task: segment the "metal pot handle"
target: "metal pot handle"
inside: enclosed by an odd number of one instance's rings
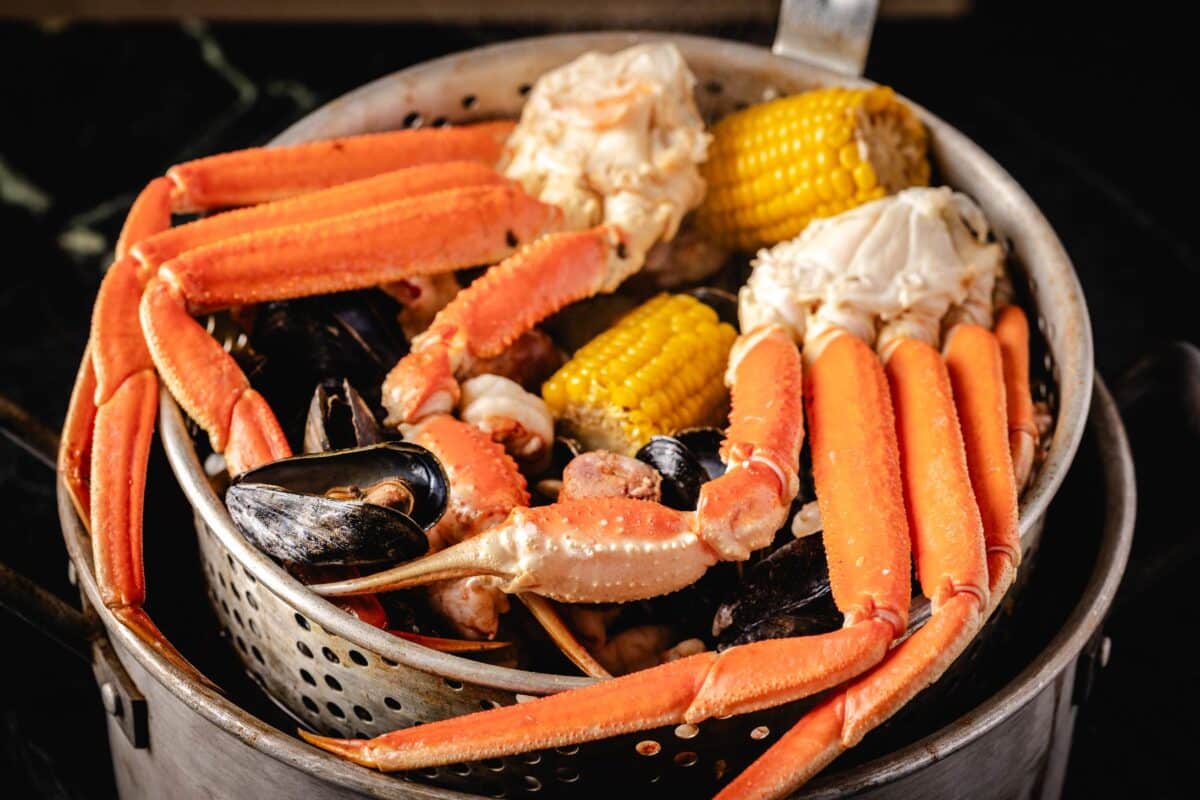
[[[134,683],[117,657],[98,618],[82,598],[80,611],[33,581],[0,562],[0,605],[19,617],[78,657],[91,664],[106,712],[113,717],[133,747],[144,748],[149,744],[148,712],[145,697]],[[17,405],[0,395],[0,432],[54,472],[59,437]]]
[[[775,54],[810,63],[853,77],[862,76],[878,6],[878,0],[782,0],[776,34],[772,49]]]

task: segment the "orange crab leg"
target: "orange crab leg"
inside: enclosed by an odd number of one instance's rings
[[[90,468],[94,422],[97,408],[94,401],[96,378],[92,358],[92,348],[90,341],[85,347],[82,359],[70,397],[61,437],[58,459],[58,471],[66,485],[79,517],[90,531],[91,524],[90,499]]]
[[[181,212],[250,205],[279,199],[421,164],[450,161],[472,160],[492,165],[498,161],[503,146],[514,126],[509,120],[445,128],[410,130],[355,136],[277,148],[254,148],[203,158],[172,167],[166,175],[172,182],[171,204],[174,211]]]
[[[266,230],[251,236],[238,236],[183,253],[162,265],[172,283],[180,288],[194,311],[369,287],[415,275],[445,272],[458,268],[492,263],[509,255],[520,241],[528,241],[557,226],[561,214],[557,209],[534,200],[517,187],[504,185],[461,188],[397,201],[349,214]]]
[[[150,275],[163,263],[187,251],[240,235],[347,214],[402,199],[458,188],[474,186],[507,184],[507,180],[493,169],[479,162],[460,161],[416,166],[265,204],[226,212],[162,231],[152,236],[134,239],[137,243],[132,252],[143,265],[142,274]]]
[[[632,266],[621,232],[610,225],[577,232],[560,233],[543,237],[496,266],[464,290],[436,316],[428,331],[415,342],[413,352],[400,361],[386,377],[383,390],[385,406],[389,412],[387,423],[413,422],[428,414],[449,410],[458,399],[458,387],[455,374],[464,355],[479,359],[497,356],[532,326],[572,302],[615,287]]]
[[[949,334],[945,347],[945,356],[963,433],[972,486],[981,511],[992,586],[992,608],[996,604],[1012,582],[1021,559],[1017,489],[1008,435],[1006,392],[1000,345],[994,335],[986,329],[975,325],[959,325]]]
[[[1019,560],[1016,496],[1004,417],[1004,386],[998,345],[989,332],[977,326],[958,326],[949,337],[946,369],[940,369],[933,349],[907,341],[896,350],[887,366],[895,394],[918,570],[924,593],[934,600],[934,614],[924,626],[886,656],[879,666],[824,700],[719,794],[718,798],[781,798],[801,785],[943,674],[965,648],[1007,590]],[[981,572],[985,543],[987,552],[986,583],[967,583],[947,596],[947,587]],[[958,576],[950,578],[922,560],[947,561],[960,563]],[[943,507],[944,496],[956,496],[976,512],[966,519],[956,503]],[[944,543],[929,542],[950,534]]]
[[[90,490],[89,485],[91,465],[93,428],[98,404],[104,400],[97,396],[97,375],[94,361],[98,349],[92,345],[95,340],[96,318],[101,316],[94,312],[93,325],[72,392],[64,425],[59,454],[59,470],[65,481],[77,511],[86,526],[91,530]],[[169,204],[170,181],[159,177],[148,184],[136,198],[120,232],[116,248],[116,258],[118,262],[125,258],[133,244],[143,238],[168,228],[171,220]],[[118,378],[103,395],[109,397],[120,383]],[[118,330],[123,331],[126,326],[115,320]],[[123,271],[118,277],[123,282],[128,276]]]
[[[1033,406],[1029,380],[1029,331],[1026,316],[1019,306],[1009,305],[999,313],[995,326],[995,335],[1001,349],[1007,408],[1010,446],[1018,490],[1024,487],[1031,473],[1038,433],[1033,419]]]
[[[815,486],[826,533],[824,538],[833,597],[850,622],[875,616],[890,619],[898,637],[905,631],[910,600],[910,541],[901,485],[896,428],[887,380],[877,356],[860,338],[844,333],[831,341],[810,367],[806,392]]]

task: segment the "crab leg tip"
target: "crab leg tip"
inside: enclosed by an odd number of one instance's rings
[[[373,768],[377,766],[366,748],[366,740],[354,739],[344,739],[322,736],[302,729],[298,729],[299,736],[311,745],[366,767]]]

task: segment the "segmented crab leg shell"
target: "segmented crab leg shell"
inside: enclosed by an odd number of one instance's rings
[[[832,340],[808,368],[806,395],[814,480],[825,532],[824,539],[834,600],[850,622],[875,617],[890,620],[898,637],[905,632],[910,601],[910,539],[902,491],[896,429],[888,384],[878,357],[862,340],[845,332]]]
[[[166,175],[174,184],[170,202],[176,213],[250,205],[288,197],[408,167],[437,162],[471,160],[494,166],[514,125],[510,120],[444,128],[407,130],[347,137],[284,147],[247,149],[203,158],[172,167]]]
[[[91,526],[90,497],[90,467],[94,421],[97,409],[94,400],[96,380],[92,357],[92,349],[90,341],[85,347],[75,382],[70,397],[61,437],[58,458],[58,471],[66,485],[74,506],[80,518],[90,532]]]
[[[143,274],[151,274],[163,263],[187,251],[245,234],[258,234],[265,230],[344,215],[399,200],[456,188],[507,184],[508,180],[486,165],[478,162],[460,161],[411,167],[281,200],[210,216],[139,239],[132,251],[143,266]]]
[[[609,225],[578,232],[569,232],[543,236],[492,268],[458,295],[435,317],[428,331],[414,342],[414,351],[400,361],[386,377],[383,389],[384,404],[389,413],[386,423],[415,422],[426,414],[448,411],[447,405],[458,401],[455,365],[464,353],[476,358],[492,358],[501,353],[532,326],[572,302],[607,289],[615,276],[627,274],[638,267],[627,254],[622,233]],[[522,241],[530,241],[529,237],[517,236]]]
[[[566,693],[392,732],[369,740],[342,740],[299,732],[308,742],[364,765],[394,771],[502,756],[538,749],[575,744],[665,725],[701,721],[709,709],[729,709],[720,713],[739,713],[774,705],[835,686],[879,661],[891,637],[889,624],[874,620],[835,632],[802,639],[768,640],[731,649],[721,654],[703,653]],[[738,670],[716,670],[717,663],[734,657],[740,661]],[[714,695],[720,689],[736,689],[742,696],[722,699]],[[729,684],[718,677],[736,672],[741,681]]]
[[[886,366],[896,417],[902,476],[916,569],[924,593],[931,601],[935,612],[946,601],[963,591],[976,593],[981,605],[986,605],[987,570],[982,523],[971,485],[963,441],[947,369],[939,353],[926,343],[906,338],[892,352]]]
[[[97,407],[97,374],[94,360],[98,351],[94,343],[98,314],[94,311],[91,329],[70,399],[59,450],[59,468],[81,520],[91,531],[90,490],[89,486],[93,430]],[[143,238],[168,228],[171,220],[169,202],[170,182],[163,177],[150,182],[139,194],[135,200],[121,230],[116,247],[116,261],[120,262],[127,256],[131,246]],[[129,326],[114,316],[110,321],[122,332]],[[120,382],[119,378],[102,394],[109,397]],[[105,353],[101,357],[107,359],[109,354]]]
[[[1008,436],[1006,393],[1000,346],[995,336],[987,329],[974,325],[958,325],[948,336],[944,350],[964,439],[966,454],[973,490],[981,512],[988,557],[993,608],[1011,584],[1021,559],[1017,489]]]
[[[348,214],[239,236],[190,250],[165,263],[161,268],[182,291],[191,312],[369,287],[415,275],[437,273],[498,261],[512,253],[516,239],[530,240],[557,226],[561,212],[532,198],[512,185],[466,187],[397,201]]]
[[[1025,486],[1031,474],[1038,434],[1034,421],[1029,372],[1029,330],[1025,313],[1019,306],[1009,305],[999,313],[995,326],[995,335],[1001,349],[1008,419],[1010,447],[1018,491]]]

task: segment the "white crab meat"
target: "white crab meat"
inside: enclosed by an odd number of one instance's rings
[[[743,331],[774,323],[788,327],[805,346],[806,358],[815,359],[830,335],[844,329],[873,344],[885,358],[892,344],[906,336],[937,346],[943,325],[966,321],[991,327],[993,289],[1003,273],[1004,251],[999,244],[989,241],[988,225],[982,211],[969,197],[946,188],[913,188],[809,225],[797,238],[760,252],[754,261],[752,274],[739,295],[739,315]]]
[[[696,166],[705,159],[709,139],[693,98],[694,79],[677,47],[666,42],[634,46],[614,54],[590,53],[542,76],[533,87],[519,123],[509,139],[499,165],[502,172],[521,183],[530,194],[563,209],[568,227],[581,230],[603,223],[617,224],[627,234],[633,262],[640,266],[651,245],[673,237],[686,213],[700,203],[706,186]]]

